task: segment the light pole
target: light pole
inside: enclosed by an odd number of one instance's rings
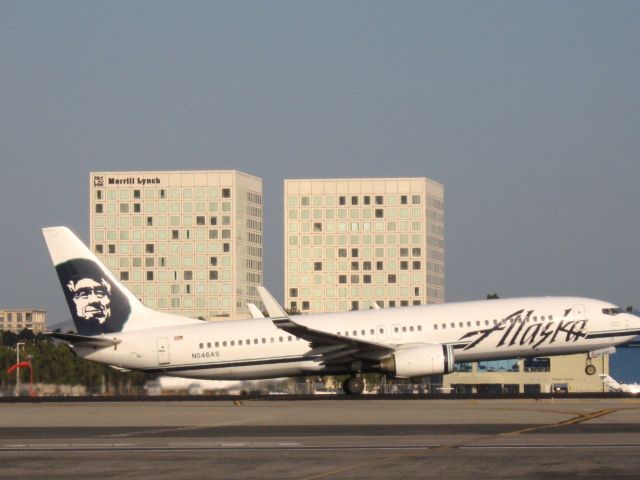
[[[16,397],[20,396],[20,368],[16,368],[16,378],[15,395]],[[20,364],[20,346],[25,345],[25,342],[18,342],[16,345],[16,364]]]

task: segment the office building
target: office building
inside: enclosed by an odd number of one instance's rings
[[[426,178],[373,178],[369,179],[322,179],[284,180],[285,238],[285,308],[301,313],[330,312],[372,308],[375,302],[381,307],[403,306],[445,302],[444,248],[444,193],[442,185]]]
[[[14,333],[18,333],[25,329],[29,329],[35,333],[43,333],[46,329],[46,311],[22,308],[23,309],[0,309],[0,331],[9,331]]]
[[[262,179],[236,171],[146,171],[142,172],[94,172],[90,174],[90,242],[92,250],[125,285],[149,307],[191,317],[205,318],[247,316],[247,302],[260,304],[256,286],[262,284],[263,266],[262,220]]]

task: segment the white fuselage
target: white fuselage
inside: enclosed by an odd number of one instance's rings
[[[640,333],[640,317],[626,313],[607,313],[614,305],[599,300],[571,297],[546,297],[492,300],[325,314],[312,314],[293,317],[296,322],[313,329],[388,346],[396,350],[431,344],[451,344],[454,348],[456,362],[532,356],[558,355],[599,350],[627,342]],[[327,373],[332,374],[350,372],[326,367],[311,354],[311,344],[280,329],[268,318],[232,321],[180,324],[177,317],[177,325],[116,333],[107,336],[120,341],[117,346],[95,350],[89,347],[75,347],[81,357],[127,369],[147,371],[192,378],[229,379],[255,379]]]

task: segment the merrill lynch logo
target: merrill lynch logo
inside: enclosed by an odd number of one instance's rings
[[[160,184],[161,182],[158,177],[153,178],[135,177],[117,178],[113,177],[109,177],[106,182],[110,185],[143,185]],[[105,185],[104,176],[95,176],[93,181],[94,187],[102,187]]]

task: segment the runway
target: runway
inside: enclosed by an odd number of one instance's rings
[[[434,400],[326,401],[276,401],[88,403],[0,404],[0,478],[133,478],[300,479],[361,478],[373,479],[481,476],[485,478],[637,477],[640,470],[640,399],[562,400]]]

